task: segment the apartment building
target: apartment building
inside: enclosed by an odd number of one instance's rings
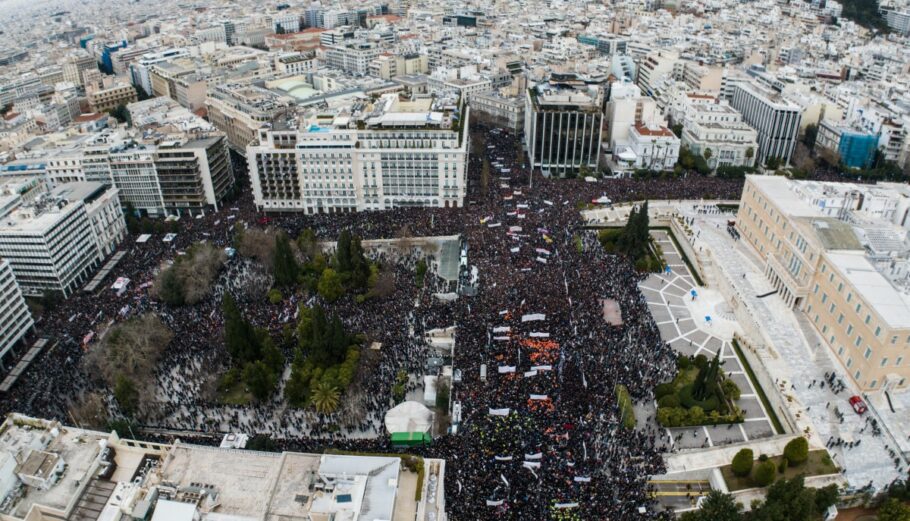
[[[583,168],[592,170],[597,168],[602,135],[604,91],[600,85],[587,83],[576,74],[553,74],[549,81],[530,88],[526,91],[524,129],[527,148],[532,168],[538,168],[546,175],[563,176],[576,173]]]
[[[255,204],[259,210],[277,212],[332,213],[388,209],[407,206],[462,207],[466,189],[466,170],[469,141],[468,125],[469,109],[452,98],[420,98],[409,101],[400,101],[397,94],[386,94],[373,101],[359,101],[334,111],[314,111],[305,116],[299,130],[260,129],[257,141],[246,148]]]
[[[853,168],[867,168],[871,165],[880,140],[878,135],[852,129],[837,122],[824,119],[819,122],[815,146],[816,150],[825,151],[832,157],[836,157],[843,165]]]
[[[137,101],[137,94],[135,89],[132,85],[124,84],[115,84],[108,87],[90,91],[87,96],[90,107],[93,112],[106,112],[115,108],[121,105],[125,105]]]
[[[474,118],[489,118],[492,122],[513,130],[518,131],[523,127],[525,116],[525,102],[521,98],[502,96],[494,92],[483,92],[472,95],[469,102]]]
[[[328,67],[340,70],[357,75],[364,76],[369,73],[369,66],[371,62],[379,56],[381,51],[378,45],[372,42],[360,41],[353,41],[327,46],[324,52],[324,58],[325,62]]]
[[[224,84],[216,87],[209,93],[206,104],[210,121],[227,136],[228,143],[233,150],[245,155],[248,144],[259,138],[258,130],[265,124],[280,128],[292,113],[295,102],[294,98],[280,95],[272,91],[251,85],[239,84]]]
[[[865,392],[906,389],[910,373],[910,321],[910,250],[905,239],[910,228],[910,192],[905,185],[893,184],[871,185],[793,181],[775,176],[747,176],[736,224],[744,240],[755,249],[765,264],[765,273],[784,302],[805,314],[812,326],[858,386]]]
[[[707,164],[712,170],[724,166],[741,166],[750,167],[754,165],[758,143],[756,130],[744,122],[741,114],[724,102],[720,103],[690,103],[683,114],[683,129],[681,137],[683,145],[695,154],[707,157]]]
[[[673,73],[675,64],[679,59],[679,54],[673,51],[661,50],[650,52],[641,62],[638,75],[637,82],[643,93],[649,96],[655,96],[655,85],[662,76],[668,75]]]
[[[34,328],[34,321],[27,306],[10,264],[6,259],[0,258],[0,368],[7,369],[7,357],[13,348],[20,344],[28,332]]]
[[[753,82],[743,82],[736,85],[733,95],[731,106],[743,115],[743,120],[757,131],[758,148],[756,157],[759,164],[764,164],[771,158],[779,160],[781,164],[788,164],[795,147],[798,136],[802,111],[799,106],[785,99],[776,91]]]
[[[116,190],[97,183],[72,183],[59,186],[31,203],[20,205],[0,218],[0,256],[8,261],[24,294],[29,295],[40,295],[47,291],[58,292],[67,298],[91,277],[92,273],[125,236],[125,223]]]

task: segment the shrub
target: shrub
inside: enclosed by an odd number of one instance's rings
[[[710,412],[718,409],[719,405],[719,399],[715,396],[711,396],[704,400],[698,400],[693,397],[692,393],[693,387],[691,383],[682,387],[679,392],[679,398],[682,406],[688,409],[696,406],[701,408],[706,412]]]
[[[789,442],[785,447],[784,451],[784,455],[791,466],[796,466],[806,461],[808,457],[808,443],[806,439],[802,437],[797,437]]]
[[[680,354],[677,359],[677,365],[678,369],[683,370],[687,369],[691,366],[692,360],[687,356]]]
[[[666,396],[675,394],[675,389],[672,383],[668,382],[659,384],[655,387],[655,398],[658,400]]]
[[[738,386],[733,380],[729,379],[725,379],[723,382],[722,387],[724,394],[734,400],[739,400],[741,396],[741,391]]]
[[[778,473],[783,474],[788,466],[789,462],[787,458],[783,457],[780,461],[777,467]]]
[[[270,303],[274,305],[279,303],[283,300],[283,296],[280,290],[273,288],[268,293],[268,299]]]
[[[695,357],[694,364],[700,371],[706,367],[707,367],[708,361],[707,356],[700,354]]]
[[[767,460],[759,463],[755,468],[752,476],[752,480],[755,485],[761,487],[765,487],[773,483],[776,477],[776,467],[773,461]]]
[[[758,458],[759,461],[762,462],[768,461],[769,457],[765,454],[761,454]]]
[[[731,463],[731,468],[734,474],[741,477],[746,477],[751,473],[754,462],[754,454],[752,450],[748,448],[744,448],[737,452]]]
[[[678,396],[672,394],[661,397],[658,401],[659,407],[680,407],[680,401]]]

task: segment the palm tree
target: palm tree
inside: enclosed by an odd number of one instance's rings
[[[340,393],[337,388],[326,382],[320,382],[314,390],[311,398],[311,402],[317,411],[323,414],[329,414],[335,411],[339,404]]]

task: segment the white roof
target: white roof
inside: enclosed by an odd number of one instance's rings
[[[385,427],[389,433],[400,432],[420,432],[424,433],[429,432],[433,422],[433,413],[424,405],[415,401],[406,401],[389,410],[386,414],[385,419]]]
[[[193,521],[196,511],[196,506],[192,504],[160,499],[157,503],[153,514],[152,521]]]
[[[829,260],[850,282],[856,289],[867,305],[872,307],[879,316],[892,328],[903,328],[910,327],[910,296],[896,289],[887,278],[883,275],[871,264],[862,251],[833,253],[829,251],[825,254]]]
[[[749,180],[753,182],[766,196],[768,200],[772,201],[776,206],[789,215],[795,217],[815,217],[825,215],[818,209],[802,199],[795,192],[790,189],[790,182],[786,177],[778,176],[750,175]]]

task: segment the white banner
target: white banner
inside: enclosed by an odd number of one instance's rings
[[[529,468],[538,468],[542,467],[540,462],[535,462],[525,461],[524,463],[523,461],[523,466]]]
[[[558,503],[554,504],[554,507],[560,509],[576,508],[580,505],[576,502],[572,502],[574,503]]]
[[[528,372],[524,372],[524,376],[527,377],[532,377],[537,375],[539,373],[536,371],[526,371]]]
[[[548,250],[543,248],[537,248],[534,250],[538,253],[546,255],[550,255],[552,253]]]
[[[539,366],[533,366],[532,365],[531,370],[540,371],[545,371],[552,370],[552,366],[550,365],[541,365]]]
[[[489,415],[500,416],[508,416],[510,412],[510,408],[492,409],[493,408],[489,409]]]
[[[504,310],[499,312],[499,315],[503,315],[508,314],[508,310]]]
[[[510,249],[511,254],[512,253],[518,253],[520,251],[520,247],[514,247]]]
[[[530,335],[531,338],[548,338],[550,337],[549,333],[545,332],[531,332]]]
[[[493,458],[497,461],[512,461],[514,457],[510,456],[496,456]]]
[[[543,201],[546,205],[551,206],[553,205],[553,202],[548,200],[545,200]]]
[[[546,315],[541,313],[534,314],[527,314],[522,316],[522,322],[539,321],[546,320]]]
[[[486,500],[486,505],[488,506],[495,507],[503,505],[504,501],[500,500],[496,501]]]
[[[517,204],[516,207],[520,209],[527,209],[530,207],[526,204]]]
[[[543,453],[540,452],[533,454],[525,454],[525,459],[528,460],[541,460],[542,458],[542,454]]]
[[[501,326],[497,327],[493,327],[493,333],[505,333],[510,332],[511,328],[508,326]]]
[[[536,257],[536,261],[540,262],[541,263],[546,264],[548,263],[547,259],[540,257]]]
[[[511,485],[510,484],[509,481],[505,478],[503,474],[500,475],[501,479],[505,484],[507,487]]]
[[[509,231],[514,233],[518,233],[523,231],[523,228],[520,226],[510,226],[509,229]]]
[[[510,337],[508,336],[498,336],[494,337],[494,340],[499,341],[506,341],[510,340]]]
[[[516,372],[516,367],[514,366],[499,366],[498,369],[498,373],[503,374],[508,373],[512,373]]]
[[[546,400],[548,399],[548,395],[538,394],[531,394],[529,397],[530,400]]]
[[[577,476],[573,478],[574,482],[583,483],[587,483],[591,482],[591,477],[587,477]]]
[[[492,223],[488,224],[488,228],[493,228],[500,227],[501,225],[501,223],[497,223],[499,222],[495,223]]]

